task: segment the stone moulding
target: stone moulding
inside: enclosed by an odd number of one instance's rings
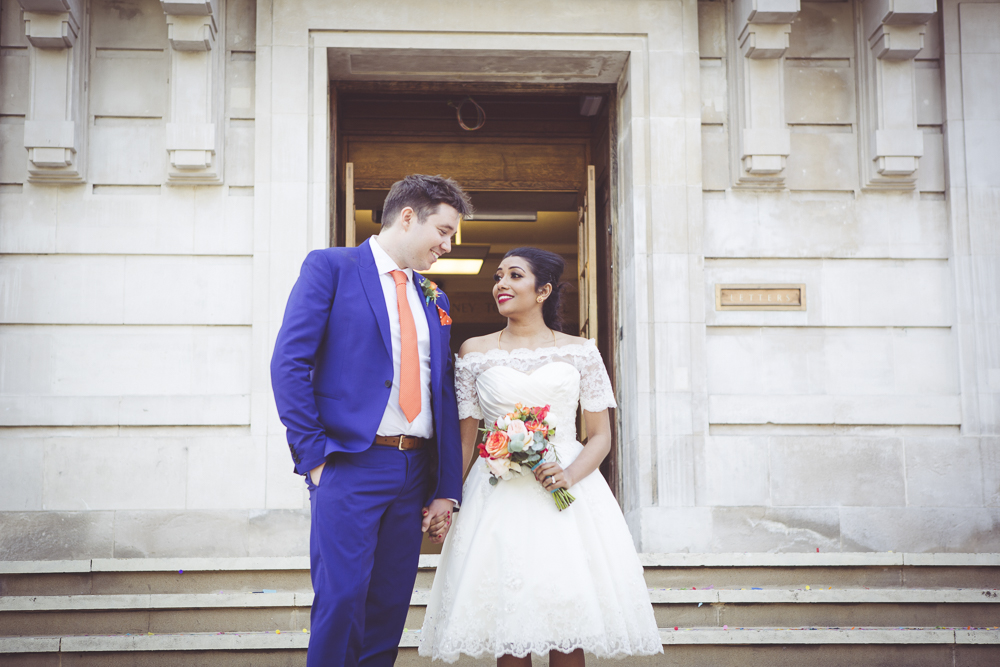
[[[224,115],[224,51],[221,32],[223,23],[222,6],[218,0],[160,0],[166,18],[170,48],[171,72],[169,102],[170,118],[166,125],[167,182],[182,184],[218,184],[223,181]]]
[[[913,190],[916,184],[919,159],[923,154],[923,133],[917,126],[916,84],[914,66],[914,59],[923,47],[927,24],[937,11],[935,0],[863,0],[857,21],[857,37],[860,80],[859,93],[860,111],[859,134],[867,139],[859,142],[863,187],[871,189]]]
[[[24,127],[24,143],[27,153],[28,181],[46,183],[79,183],[85,180],[87,132],[88,26],[85,0],[18,0],[23,13],[25,34],[29,43],[29,108]]]
[[[790,152],[790,133],[785,122],[784,81],[784,58],[788,49],[792,22],[801,10],[799,0],[736,0],[732,5],[734,36],[740,54],[730,71],[730,89],[736,91],[731,97],[733,107],[731,116],[737,120],[733,125],[734,155],[739,157],[734,170],[739,186],[783,188],[786,159]]]

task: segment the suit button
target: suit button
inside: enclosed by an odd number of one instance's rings
[[[391,388],[392,384],[392,381],[390,380],[386,380],[385,383],[384,382],[386,388]]]

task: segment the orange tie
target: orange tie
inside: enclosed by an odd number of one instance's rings
[[[421,406],[420,370],[416,328],[408,302],[406,289],[408,282],[406,274],[398,269],[390,272],[395,281],[400,328],[400,383],[399,404],[408,422],[413,422],[420,412]]]

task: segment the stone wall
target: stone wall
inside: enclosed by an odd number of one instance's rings
[[[3,558],[184,554],[187,545],[217,553],[274,553],[251,537],[267,493],[264,441],[250,434],[250,402],[254,169],[255,3],[251,0],[230,0],[214,5],[212,16],[193,16],[197,37],[207,25],[211,49],[198,51],[183,43],[184,31],[156,0],[95,1],[78,5],[62,19],[80,28],[70,51],[84,49],[88,88],[76,102],[88,111],[81,117],[86,141],[77,145],[84,183],[58,174],[37,174],[25,150],[25,123],[44,115],[52,83],[44,79],[43,62],[61,50],[35,47],[26,37],[19,0],[3,0],[0,22],[0,252],[0,358],[0,461],[0,552]],[[178,169],[169,148],[196,153],[205,147],[217,149],[209,169]],[[212,124],[222,145],[189,143],[183,129]]]
[[[1000,508],[1000,195],[999,2],[912,1],[886,20],[887,3],[654,0],[462,3],[434,0],[399,2],[67,0],[64,13],[39,12],[39,0],[1,0],[0,52],[0,559],[305,554],[308,524],[304,486],[292,468],[269,388],[267,362],[289,289],[307,250],[329,244],[333,183],[326,50],[395,48],[529,51],[533,54],[627,53],[627,65],[617,76],[615,224],[622,504],[637,544],[643,551],[998,551]],[[716,284],[805,284],[805,311],[716,311]]]
[[[884,61],[892,71],[876,71],[870,16],[881,3],[802,2],[798,12],[753,26],[740,3],[700,2],[703,144],[707,430],[700,439],[661,445],[660,505],[643,513],[642,545],[649,551],[867,550],[994,551],[1000,544],[997,531],[996,394],[983,373],[996,366],[996,290],[996,232],[995,183],[981,182],[978,216],[965,217],[965,193],[955,189],[965,165],[945,159],[945,137],[954,153],[975,144],[978,163],[968,165],[981,181],[996,173],[996,152],[979,148],[1000,137],[987,120],[970,141],[961,137],[957,90],[984,102],[999,81],[982,59],[965,65],[946,105],[943,71],[961,31],[955,19],[958,2],[903,22],[911,37],[923,31],[923,49]],[[806,284],[808,302],[804,312],[720,312],[715,309],[715,284]],[[870,168],[876,125],[908,126],[924,143],[915,173],[887,177]],[[744,145],[734,137],[770,118],[781,119],[788,131],[781,172],[754,174],[746,170]],[[756,63],[746,56],[748,31],[778,28],[788,41]],[[998,5],[962,4],[986,25],[996,26]],[[981,230],[983,245],[971,250],[956,237],[966,225]],[[996,39],[987,48],[984,28],[977,29],[971,49],[996,50]],[[878,76],[886,97],[868,89]],[[746,77],[773,77],[769,87]],[[772,69],[750,71],[762,62]]]

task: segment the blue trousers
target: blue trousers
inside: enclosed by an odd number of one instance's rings
[[[329,456],[317,487],[307,477],[311,506],[311,576],[315,596],[311,611],[311,633],[307,656],[307,667],[390,667],[395,662],[417,571],[422,535],[422,509],[430,488],[430,455],[424,450],[406,451],[375,445],[360,454],[339,453]]]

